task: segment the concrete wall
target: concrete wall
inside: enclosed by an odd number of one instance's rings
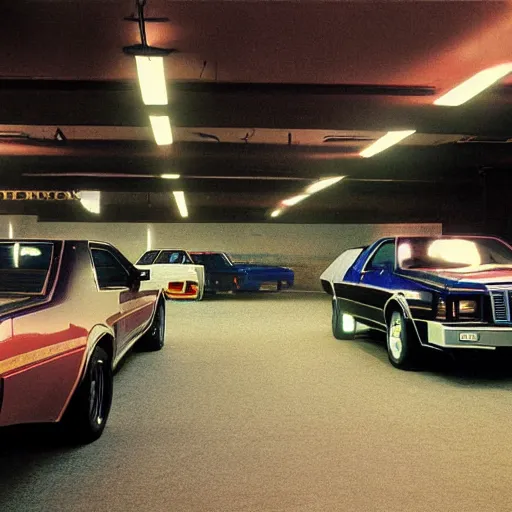
[[[296,271],[296,289],[320,290],[319,277],[323,270],[345,249],[370,243],[379,237],[402,234],[442,234],[442,224],[363,224],[359,225],[333,224],[240,224],[233,223],[219,224],[172,223],[163,224],[109,223],[69,223],[37,222],[37,217],[19,216],[2,216],[0,220],[0,237],[8,237],[11,222],[14,237],[67,238],[101,240],[113,243],[133,262],[148,248],[148,233],[151,248],[184,248],[190,250],[219,250],[229,252],[235,260],[256,262],[289,266]]]

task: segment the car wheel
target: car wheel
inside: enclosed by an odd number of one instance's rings
[[[76,391],[64,416],[62,423],[65,429],[66,436],[71,442],[81,444],[88,444],[98,439],[102,435],[110,412],[113,392],[113,375],[111,362],[107,353],[103,348],[96,346],[91,356],[83,379]]]
[[[357,327],[357,323],[353,317],[343,312],[341,309],[337,299],[333,299],[332,304],[332,332],[335,338],[339,340],[347,340],[354,339]]]
[[[147,351],[157,351],[163,348],[165,341],[165,307],[163,303],[159,302],[149,330],[143,335],[139,343],[140,347]]]
[[[389,360],[394,367],[404,370],[412,370],[418,368],[419,357],[421,348],[402,312],[394,310],[391,315],[387,331],[387,348]]]

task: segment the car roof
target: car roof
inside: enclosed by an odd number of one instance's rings
[[[226,252],[224,251],[189,251],[190,254],[223,254]]]
[[[153,248],[155,249],[150,249],[145,251],[145,252],[162,251],[178,251],[189,252],[185,249],[179,248]]]
[[[45,243],[60,242],[83,243],[94,243],[112,245],[110,242],[91,240],[78,239],[56,238],[50,238],[28,237],[16,237],[14,238],[4,238],[0,239],[0,243],[26,242],[40,242]]]

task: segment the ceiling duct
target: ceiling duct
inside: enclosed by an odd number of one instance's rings
[[[475,136],[466,136],[457,141],[457,143],[462,144],[470,143],[487,144],[504,144],[512,142],[512,137],[497,137]]]
[[[344,143],[363,142],[367,142],[375,140],[372,136],[342,135],[332,135],[330,136],[326,136],[322,139],[324,143]]]
[[[28,139],[30,138],[29,134],[28,134],[24,132],[12,131],[0,131],[0,139]]]

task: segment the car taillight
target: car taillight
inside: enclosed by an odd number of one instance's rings
[[[168,285],[168,291],[172,293],[172,292],[177,293],[182,291],[183,289],[183,282],[169,282]]]
[[[198,292],[198,285],[195,283],[189,282],[188,281],[186,285],[186,289],[185,293],[188,294],[197,294]]]

